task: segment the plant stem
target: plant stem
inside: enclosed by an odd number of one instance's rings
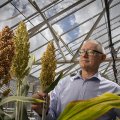
[[[20,116],[21,112],[20,107],[20,102],[18,101],[16,101],[16,109],[15,120],[20,120]],[[17,82],[17,87],[16,88],[17,92],[17,96],[20,96],[21,94],[20,83],[20,79],[18,79]]]
[[[42,116],[42,120],[46,120],[47,107],[48,103],[47,104],[48,100],[47,101],[48,97],[46,95],[44,98],[45,103],[43,103]]]

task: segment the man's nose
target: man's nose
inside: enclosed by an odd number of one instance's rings
[[[86,50],[85,53],[84,52],[83,57],[88,57],[88,54]]]

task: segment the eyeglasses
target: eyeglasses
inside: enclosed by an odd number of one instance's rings
[[[99,53],[99,54],[103,54],[104,53],[94,50],[82,50],[82,48],[79,52],[80,56],[85,55],[87,52],[87,55],[95,55]]]

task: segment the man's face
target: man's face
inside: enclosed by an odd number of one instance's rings
[[[97,48],[97,44],[90,42],[86,42],[86,44],[85,42],[81,48],[80,53],[80,62],[79,60],[81,68],[87,70],[92,70],[90,71],[94,70],[97,71],[101,62],[105,59],[105,55],[100,52]]]

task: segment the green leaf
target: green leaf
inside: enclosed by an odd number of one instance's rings
[[[30,73],[30,72],[32,68],[33,63],[35,63],[35,56],[34,55],[30,55],[30,56],[28,64],[27,69],[29,69],[28,73]]]
[[[32,68],[32,66],[35,61],[35,56],[33,55],[31,55],[29,59],[28,64],[25,70],[21,76],[27,76],[30,72]],[[23,77],[22,79],[24,79]]]
[[[95,105],[89,108],[86,108],[88,109],[80,112],[82,113],[78,114],[80,113],[76,114],[70,118],[70,120],[74,119],[75,120],[79,120],[79,118],[84,118],[81,120],[95,120],[102,115],[112,108],[113,107],[103,104],[105,105]]]
[[[5,114],[4,119],[5,120],[15,120],[15,113],[11,113],[13,114]]]
[[[42,100],[29,97],[21,96],[10,96],[1,100],[0,105],[1,106],[6,103],[14,101],[18,101],[32,103],[40,103],[45,101]]]
[[[0,115],[3,115],[4,113],[4,112],[0,107]]]
[[[0,120],[4,120],[2,116],[0,114]]]
[[[1,109],[0,110],[0,120],[3,120],[1,119],[6,120],[14,120],[15,116],[16,115],[11,114],[7,114],[6,112]]]
[[[52,83],[49,87],[44,90],[45,93],[48,93],[55,88],[55,87],[58,83],[61,78],[62,78],[63,74],[63,73],[62,71],[53,83],[52,81]]]
[[[66,107],[64,111],[62,113],[59,118],[60,119],[65,116],[68,112],[68,110],[72,109],[76,104],[80,102],[81,101],[73,101],[75,102],[70,102]]]
[[[22,81],[22,83],[20,89],[21,92],[20,93],[21,96],[27,96],[29,88],[29,86],[27,78],[29,76],[24,77],[24,79]]]
[[[86,120],[94,120],[96,119],[105,113],[112,108],[120,108],[120,96],[119,96],[115,94],[110,93],[106,93],[102,95],[101,96],[86,100],[82,101],[78,100],[80,101],[74,102],[74,101],[68,104],[65,109],[61,114],[58,119],[59,120],[81,120],[79,119]]]

